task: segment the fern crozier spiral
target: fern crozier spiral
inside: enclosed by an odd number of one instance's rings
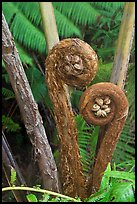
[[[54,62],[54,66],[56,70],[56,72],[63,81],[68,85],[76,87],[80,87],[85,86],[91,82],[95,76],[98,68],[98,59],[96,54],[94,50],[85,42],[77,38],[69,38],[61,41],[56,45],[53,48],[49,54],[50,58],[49,60],[51,60]],[[45,61],[48,61],[48,57],[47,60]]]

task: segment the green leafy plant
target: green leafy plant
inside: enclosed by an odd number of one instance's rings
[[[134,196],[135,188],[135,176],[134,172],[130,171],[126,172],[127,171],[120,171],[116,170],[118,166],[122,166],[121,165],[120,163],[117,167],[114,163],[113,171],[111,168],[110,163],[109,163],[107,168],[103,175],[102,180],[99,191],[97,193],[93,194],[88,198],[87,198],[82,202],[135,202],[135,194]],[[54,192],[45,190],[40,188],[41,187],[34,186],[33,188],[29,187],[18,187],[15,186],[11,187],[6,187],[2,189],[3,193],[4,191],[15,190],[30,191],[41,194],[41,198],[35,194],[31,193],[26,196],[29,202],[80,202],[82,201],[78,198],[73,198]],[[11,172],[11,180],[13,184],[16,180],[16,177],[15,170]]]
[[[135,202],[134,189],[135,191],[135,176],[133,172],[124,172],[115,170],[111,170],[111,167],[109,163],[108,166],[103,176],[100,188],[98,192],[92,195],[87,199],[85,200],[88,202]]]
[[[98,127],[90,126],[87,124],[81,115],[78,115],[75,117],[78,131],[78,142],[80,151],[82,166],[83,164],[83,170],[86,175],[89,171],[90,171],[93,164],[95,153],[95,148],[97,143],[98,133]]]

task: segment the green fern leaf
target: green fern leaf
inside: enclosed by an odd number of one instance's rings
[[[15,42],[17,49],[19,53],[20,58],[22,62],[22,63],[26,64],[30,66],[34,66],[34,64],[33,60],[29,55],[27,52],[28,51],[25,51],[23,47],[16,42]]]
[[[95,22],[97,17],[100,15],[97,10],[92,7],[88,2],[64,2],[56,3],[58,2],[53,2],[53,6],[59,11],[65,15],[70,19],[77,25],[90,25],[94,22]]]
[[[95,142],[96,140],[97,142],[96,137],[93,138],[94,127],[92,126],[88,127],[85,121],[82,117],[83,116],[78,115],[75,117],[78,130],[78,142],[80,151],[82,166],[83,164],[83,171],[86,175],[91,169],[91,167],[93,163],[93,160],[95,152],[94,153],[95,147],[92,149],[92,147],[91,142],[94,145],[93,143],[95,143],[90,141],[92,140],[93,142],[95,138]]]
[[[15,7],[16,7],[29,19],[31,23],[35,25],[37,27],[41,25],[42,24],[41,19],[40,10],[38,2],[14,2]]]
[[[73,36],[82,37],[80,30],[67,18],[57,10],[54,7],[54,12],[56,20],[58,32],[61,37],[68,37]],[[35,26],[39,26],[42,31],[42,25],[40,10],[39,5],[37,2],[29,2],[26,4],[27,3],[17,2],[16,1],[15,6],[17,6],[23,13]]]
[[[107,11],[111,11],[112,13],[112,9],[114,12],[115,10],[123,8],[125,4],[125,2],[91,2],[89,3],[93,6],[97,6],[95,7],[100,8],[107,10]]]
[[[3,2],[3,7],[4,15],[7,16],[7,14],[9,11],[7,8],[8,8],[10,4],[10,11],[12,13],[11,17],[15,14],[13,21],[11,25],[10,29],[15,39],[26,47],[26,48],[34,50],[40,53],[46,53],[46,47],[45,38],[43,32],[42,32],[31,23],[15,6],[12,2],[5,2],[4,4]],[[9,23],[11,19],[7,19],[6,17],[7,22]]]

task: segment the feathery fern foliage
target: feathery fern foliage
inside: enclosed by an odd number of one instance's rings
[[[97,18],[100,14],[97,10],[92,7],[88,2],[63,2],[57,3],[59,2],[53,2],[53,6],[66,16],[71,20],[77,25],[92,25],[90,24],[95,23]]]
[[[87,124],[81,115],[77,115],[75,118],[77,126],[78,132],[78,141],[80,152],[81,158],[81,162],[83,166],[83,171],[85,174],[85,175],[91,171],[91,167],[92,167],[95,154],[95,149],[97,141],[98,131],[98,127],[94,128],[94,126],[88,126]]]
[[[46,53],[46,47],[44,35],[40,30],[33,25],[19,9],[11,2],[6,2],[4,3],[3,4],[3,11],[8,24],[12,23],[11,24],[10,29],[16,41],[23,45],[24,47],[32,50],[32,51],[34,50],[40,53]],[[7,15],[7,13],[11,13],[9,14],[11,15]],[[10,8],[10,12],[9,11]]]

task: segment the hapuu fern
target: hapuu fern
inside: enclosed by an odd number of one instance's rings
[[[96,50],[101,62],[101,59],[106,60],[109,53],[109,61],[105,65],[103,61],[99,66],[99,71],[92,83],[95,83],[103,81],[109,81],[112,67],[113,56],[115,49],[115,42],[117,39],[122,16],[122,12],[124,7],[125,2],[53,2],[54,11],[58,30],[60,39],[71,37],[77,37],[83,39],[89,38],[89,43]],[[44,78],[37,68],[31,55],[32,52],[44,58],[47,53],[44,35],[43,32],[40,11],[38,2],[4,2],[2,5],[3,12],[15,40],[22,62],[28,65],[28,69],[25,70],[27,74],[34,96],[37,102],[43,100],[46,105],[51,108],[47,88],[44,84]],[[135,113],[134,92],[135,88],[134,83],[134,67],[129,72],[126,86],[127,96],[129,100],[129,116],[122,133],[115,152],[113,158],[116,163],[122,162],[126,159],[134,159],[134,134],[131,130],[134,123]],[[88,155],[87,144],[89,140],[90,133],[88,131],[87,124],[82,121],[78,115],[76,119],[78,124],[83,124],[83,126],[78,126],[79,134],[79,142],[84,170],[87,173],[91,164],[91,157],[94,155]],[[82,93],[79,89],[72,92],[72,104],[78,108],[79,98]],[[97,134],[94,134],[94,143],[96,140]],[[90,128],[94,130],[94,126]],[[6,75],[3,75],[6,80]],[[5,98],[4,91],[3,93]],[[90,147],[91,149],[92,143]]]

